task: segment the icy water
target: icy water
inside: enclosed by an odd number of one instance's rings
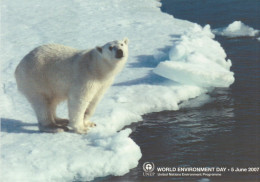
[[[260,68],[260,41],[256,41],[256,37],[228,38],[217,36],[216,38],[222,45],[233,64],[232,69],[235,74],[235,82],[230,88],[226,89],[218,88],[208,94],[182,104],[182,109],[175,111],[168,111],[157,113],[153,113],[143,116],[144,121],[132,126],[134,130],[131,137],[140,147],[143,155],[137,168],[133,169],[127,174],[121,177],[110,177],[100,180],[109,181],[204,181],[249,181],[260,181],[259,173],[222,173],[222,177],[144,177],[142,166],[144,162],[153,162],[155,166],[174,167],[184,166],[197,167],[260,167],[260,126],[259,107],[260,99],[259,95],[260,87],[260,76],[259,72]],[[163,0],[162,11],[172,14],[176,18],[188,20],[203,25],[210,24],[212,29],[226,26],[234,21],[239,20],[253,28],[260,29],[260,0],[254,0],[247,1],[243,0],[219,0],[215,1],[207,0]]]

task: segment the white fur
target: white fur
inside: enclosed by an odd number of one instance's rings
[[[66,130],[66,123],[68,120],[62,119],[56,117],[56,107],[61,101],[68,100],[69,121],[69,125],[78,133],[86,133],[88,129],[95,125],[88,120],[93,114],[98,103],[107,89],[112,83],[116,74],[122,69],[128,57],[128,39],[126,38],[123,40],[110,42],[101,47],[97,47],[93,49],[81,51],[70,47],[56,44],[44,45],[36,48],[24,57],[16,69],[15,74],[18,88],[25,96],[31,104],[36,114],[38,121],[40,130],[47,132],[57,132]],[[121,48],[123,57],[117,58],[117,52]]]

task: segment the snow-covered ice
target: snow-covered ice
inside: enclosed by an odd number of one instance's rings
[[[111,175],[122,175],[138,165],[138,162],[142,155],[139,146],[129,137],[131,129],[121,129],[125,126],[142,120],[141,115],[151,112],[166,110],[178,110],[180,102],[196,97],[208,91],[208,87],[228,86],[234,81],[233,73],[229,71],[231,60],[225,60],[226,54],[219,44],[213,40],[214,37],[208,26],[203,28],[187,21],[176,19],[169,15],[161,12],[159,2],[155,0],[98,0],[70,0],[66,1],[58,0],[38,0],[32,1],[11,0],[1,0],[1,91],[0,95],[1,133],[1,161],[0,180],[5,181],[74,181],[78,180],[87,181],[100,177]],[[36,46],[48,43],[56,43],[63,44],[80,49],[87,49],[114,40],[121,39],[126,36],[130,39],[129,50],[130,56],[126,66],[122,72],[116,79],[114,84],[105,95],[92,119],[98,125],[88,135],[81,135],[70,133],[49,134],[38,132],[36,117],[28,102],[17,90],[13,74],[18,63],[26,54]],[[66,103],[63,103],[58,109],[58,116],[67,117]]]
[[[215,34],[224,36],[229,37],[238,37],[251,36],[249,37],[256,36],[259,32],[259,30],[255,30],[255,29],[249,26],[244,24],[243,22],[239,21],[234,21],[234,22],[228,25],[227,27],[214,29],[213,31]]]
[[[171,49],[169,53],[169,61],[162,62],[153,70],[155,73],[178,82],[185,84],[195,85],[203,87],[227,87],[233,83],[234,79],[233,72],[230,72],[231,62],[230,60],[226,60],[226,55],[223,49],[219,43],[213,40],[214,36],[211,31],[209,25],[208,25],[203,28],[196,24],[186,31],[178,41],[174,45]]]

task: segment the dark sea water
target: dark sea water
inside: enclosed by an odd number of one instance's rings
[[[253,167],[260,167],[260,96],[260,42],[254,37],[229,38],[217,36],[216,40],[220,42],[227,54],[228,58],[232,60],[233,65],[232,70],[235,74],[235,83],[229,88],[218,88],[208,94],[182,104],[182,109],[175,111],[168,111],[157,113],[153,113],[143,116],[144,121],[133,126],[134,131],[130,136],[140,147],[143,155],[137,168],[133,169],[127,174],[121,177],[108,177],[100,181],[251,181],[260,181],[260,173],[238,173],[240,172],[233,173],[229,172],[223,173],[221,177],[143,177],[143,162],[153,162],[155,166],[172,167],[178,167],[182,166],[191,167],[225,167],[229,168],[234,167],[244,168]],[[188,20],[203,25],[210,24],[212,29],[216,28],[225,27],[234,21],[239,20],[255,29],[260,29],[260,0],[163,0],[162,11],[171,14],[176,18]]]

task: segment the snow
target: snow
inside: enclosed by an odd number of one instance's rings
[[[226,61],[226,55],[223,49],[219,43],[213,40],[214,36],[211,31],[209,25],[208,25],[203,28],[195,24],[193,27],[183,34],[181,38],[174,45],[171,49],[169,53],[169,61],[161,62],[153,71],[157,74],[173,80],[183,84],[196,85],[202,87],[227,87],[231,85],[234,81],[234,74],[230,70],[231,65],[231,61],[229,60]]]
[[[259,30],[255,30],[254,28],[250,27],[249,26],[244,24],[243,22],[239,21],[234,21],[234,22],[228,25],[227,27],[214,29],[213,31],[215,34],[224,36],[233,38],[234,37],[240,37],[249,36],[251,37],[256,36],[259,32]]]
[[[67,181],[80,180],[85,181],[92,180],[94,176],[123,175],[138,164],[138,160],[141,156],[140,150],[132,140],[128,137],[131,131],[128,129],[104,138],[92,137],[91,141],[89,137],[68,133],[64,133],[56,135],[33,133],[29,134],[17,133],[10,134],[2,138],[2,160],[1,177],[2,181]],[[11,140],[16,143],[10,144]]]
[[[219,44],[215,41],[209,27],[202,27],[190,22],[176,19],[169,15],[161,12],[159,2],[154,0],[110,0],[70,0],[66,1],[58,0],[35,0],[35,2],[18,0],[1,0],[1,7],[1,88],[0,98],[1,132],[1,162],[0,179],[5,182],[12,181],[89,181],[99,177],[104,177],[110,175],[124,175],[131,169],[137,166],[142,155],[139,147],[129,136],[132,131],[124,128],[131,123],[141,121],[143,114],[165,110],[176,110],[180,108],[179,103],[196,97],[209,91],[208,86],[227,86],[233,82],[233,73],[229,71],[231,60],[225,61],[226,54]],[[18,92],[13,74],[16,67],[23,56],[35,47],[43,44],[52,43],[64,44],[80,49],[88,49],[98,45],[102,45],[109,41],[121,39],[127,36],[130,40],[129,48],[130,58],[124,69],[116,79],[114,84],[105,95],[91,121],[98,123],[96,128],[91,130],[87,135],[80,135],[72,133],[62,133],[54,134],[42,133],[38,131],[36,118],[32,109],[24,97]],[[68,117],[66,102],[58,107],[58,117]],[[186,81],[182,80],[182,74],[186,77]],[[169,76],[163,75],[164,70]],[[192,77],[193,81],[187,81]],[[155,72],[163,76],[158,76]],[[204,81],[201,77],[206,77]]]

